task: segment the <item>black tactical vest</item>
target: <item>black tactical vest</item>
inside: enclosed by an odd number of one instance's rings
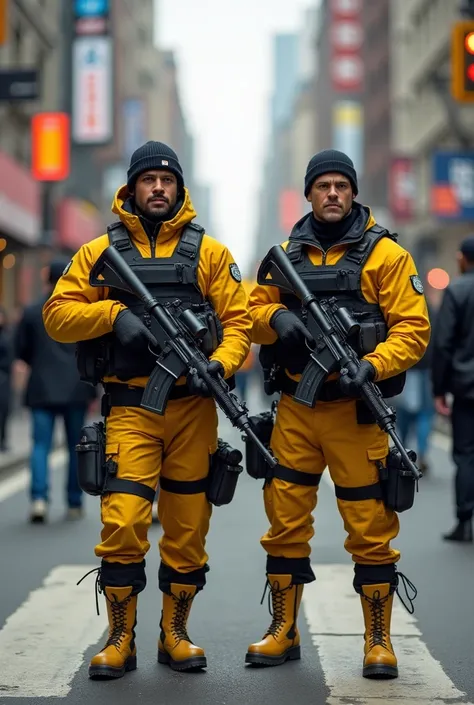
[[[360,332],[348,340],[360,358],[374,350],[379,343],[385,341],[387,336],[387,325],[378,304],[371,304],[363,297],[361,280],[364,267],[377,242],[383,237],[390,237],[396,241],[396,236],[377,225],[366,231],[360,241],[349,246],[341,258],[333,265],[315,265],[311,262],[304,242],[290,238],[286,253],[309,289],[319,300],[336,299],[338,307],[346,307],[360,324]],[[269,362],[287,370],[292,374],[302,373],[309,359],[309,352],[305,346],[288,352],[278,341],[274,345],[261,347],[260,360],[264,368],[269,369]],[[394,396],[402,391],[406,375],[402,374],[378,384],[385,397]],[[295,295],[280,292],[280,302],[305,322],[305,313],[302,309],[301,302]]]
[[[119,221],[108,226],[109,243],[116,248],[141,281],[145,284],[153,296],[163,305],[170,304],[179,299],[182,308],[186,309],[190,308],[206,324],[208,331],[202,343],[203,351],[208,357],[223,340],[222,327],[211,304],[203,295],[199,287],[197,273],[201,246],[204,229],[193,222],[185,226],[178,243],[171,257],[150,258],[142,257],[124,225]],[[78,344],[78,366],[82,378],[95,383],[105,376],[116,376],[123,382],[135,377],[147,377],[156,363],[156,357],[147,349],[140,355],[132,354],[121,345],[115,335],[111,333],[91,341],[84,341]],[[141,301],[134,295],[118,289],[109,289],[108,298],[123,303],[149,327],[150,319]]]

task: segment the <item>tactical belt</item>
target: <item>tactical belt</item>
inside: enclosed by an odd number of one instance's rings
[[[298,470],[291,469],[279,464],[273,469],[273,478],[277,478],[291,483],[306,486],[318,486],[321,479],[321,474],[317,474],[309,473]]]
[[[349,398],[341,392],[338,380],[332,380],[323,384],[319,393],[318,398],[319,401],[324,401],[329,402]],[[281,391],[292,396],[296,393],[298,382],[292,379],[285,374],[281,374]]]
[[[101,413],[106,418],[110,413],[111,408],[117,406],[140,407],[144,389],[140,387],[129,387],[125,384],[117,383],[107,383],[103,385],[105,393],[102,398],[101,405]],[[192,396],[187,385],[175,386],[172,389],[169,399],[175,400]]]
[[[351,488],[335,485],[335,493],[337,498],[346,501],[361,501],[371,499],[383,499],[382,488],[380,483],[375,483],[375,484],[359,487]]]

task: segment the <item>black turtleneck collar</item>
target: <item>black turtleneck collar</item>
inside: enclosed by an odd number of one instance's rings
[[[310,214],[310,225],[316,239],[325,251],[335,243],[343,239],[354,225],[359,215],[358,211],[353,208],[347,216],[338,222],[330,223],[319,221],[315,218],[313,213]]]

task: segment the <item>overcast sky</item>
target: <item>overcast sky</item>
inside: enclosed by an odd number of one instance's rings
[[[213,223],[216,233],[210,233],[226,243],[243,271],[247,268],[256,231],[258,191],[261,181],[269,119],[269,100],[272,88],[272,33],[298,31],[302,25],[304,9],[314,3],[309,0],[156,0],[156,40],[163,49],[175,49],[178,64],[181,94],[189,127],[196,139],[195,150],[196,171],[199,178],[213,186]]]

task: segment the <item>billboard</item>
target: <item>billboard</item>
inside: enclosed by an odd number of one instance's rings
[[[409,157],[394,157],[391,162],[389,178],[389,197],[391,216],[398,222],[411,220],[414,216],[417,196],[415,168],[415,164],[413,159]]]
[[[467,221],[474,220],[474,151],[440,151],[433,154],[432,159],[431,213],[442,220],[461,221]]]
[[[38,113],[32,117],[31,125],[32,143],[32,172],[34,179],[42,181],[58,181],[66,179],[69,175],[70,163],[70,153],[69,115],[65,113]]]
[[[73,45],[73,75],[72,138],[75,143],[85,145],[93,145],[104,144],[110,141],[113,136],[112,84],[112,39],[107,36],[84,36],[75,39]]]
[[[75,0],[74,5],[74,13],[76,17],[94,17],[108,14],[109,10],[109,0]]]
[[[332,90],[339,93],[358,93],[363,90],[364,72],[364,66],[362,52],[364,33],[362,18],[362,0],[331,0],[330,9],[330,43],[331,47],[330,68]]]

